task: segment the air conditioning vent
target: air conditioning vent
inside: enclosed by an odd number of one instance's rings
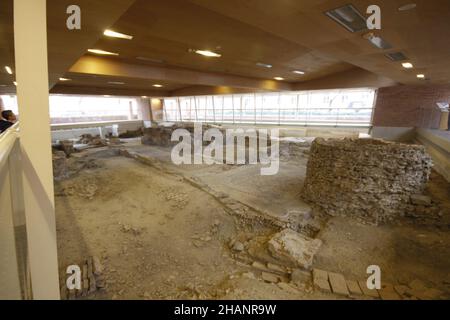
[[[351,4],[331,10],[325,12],[325,14],[331,18],[351,32],[358,32],[367,29],[367,25],[365,17]]]
[[[393,61],[401,61],[408,60],[408,58],[401,52],[392,52],[394,53],[389,53],[385,54],[386,57]]]

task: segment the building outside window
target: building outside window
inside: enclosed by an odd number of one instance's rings
[[[257,93],[253,94],[242,94],[169,98],[164,98],[165,110],[164,116],[166,121],[179,121],[217,123],[240,123],[294,125],[302,125],[353,126],[370,126],[374,103],[375,89],[363,89],[326,90],[291,92]]]

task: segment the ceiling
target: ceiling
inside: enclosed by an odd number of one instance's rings
[[[189,92],[189,88],[195,88],[195,92],[211,92],[211,87],[230,87],[239,90],[292,90],[304,88],[325,88],[357,85],[359,78],[364,86],[380,86],[396,84],[450,84],[450,27],[450,0],[277,0],[108,0],[108,6],[101,0],[77,1],[82,10],[82,31],[68,31],[65,27],[65,8],[74,1],[62,0],[48,0],[48,28],[50,85],[54,92],[82,92],[108,91],[112,94],[138,93],[175,95],[179,92]],[[326,16],[324,12],[351,2],[364,16],[367,7],[372,4],[380,5],[382,16],[382,29],[375,32],[392,45],[393,49],[383,50],[375,48],[363,36],[368,30],[352,33]],[[0,65],[13,65],[12,0],[3,0],[0,4]],[[399,62],[394,62],[385,57],[384,53],[402,51],[416,67],[411,70],[404,69]],[[0,71],[0,93],[14,90],[13,77],[5,73],[3,67]],[[109,38],[101,35],[106,28],[134,36],[132,40]],[[208,58],[192,53],[189,49],[207,49],[221,53],[221,58]],[[120,53],[117,57],[96,56],[86,52],[89,47]],[[397,9],[409,1],[418,4],[415,9],[402,12]],[[416,79],[416,73],[424,73],[429,80]],[[271,69],[257,66],[259,62],[273,65]],[[305,75],[293,74],[292,70],[303,70]],[[57,80],[62,76],[73,80],[64,82]],[[277,76],[284,77],[284,81],[272,80]],[[152,87],[156,83],[163,84],[162,88]],[[110,84],[111,80],[125,84]]]

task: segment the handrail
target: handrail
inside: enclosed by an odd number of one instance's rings
[[[1,134],[0,135],[0,169],[4,166],[12,149],[14,146],[14,144],[19,137],[19,124],[18,122]]]

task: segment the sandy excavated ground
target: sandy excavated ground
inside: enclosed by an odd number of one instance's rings
[[[252,239],[271,235],[281,230],[266,223],[254,223],[230,212],[224,204],[202,188],[187,181],[186,176],[217,192],[222,193],[256,211],[278,219],[293,210],[306,211],[309,207],[300,197],[307,161],[307,152],[293,159],[283,159],[279,175],[262,177],[257,166],[202,165],[176,167],[170,163],[170,149],[140,145],[134,141],[120,147],[154,160],[150,165],[119,155],[117,148],[98,148],[75,154],[71,160],[73,166],[84,167],[69,178],[55,183],[59,263],[62,277],[66,266],[79,263],[91,255],[100,257],[105,268],[106,288],[86,297],[92,299],[332,299],[341,297],[314,290],[309,282],[293,284],[286,277],[280,284],[270,283],[261,279],[261,270],[254,266],[245,254]],[[324,242],[316,255],[314,266],[329,271],[341,273],[348,279],[366,280],[366,267],[373,264],[381,266],[383,281],[395,284],[406,284],[418,278],[429,286],[446,292],[450,265],[450,185],[434,173],[427,190],[443,207],[443,217],[437,222],[406,220],[393,225],[375,227],[339,217],[322,217],[320,231],[314,236]],[[237,239],[244,246],[238,252],[232,248]]]

